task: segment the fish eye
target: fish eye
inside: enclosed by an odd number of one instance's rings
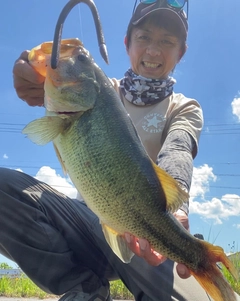
[[[78,60],[81,62],[83,62],[87,61],[87,56],[84,54],[79,54],[78,56]]]

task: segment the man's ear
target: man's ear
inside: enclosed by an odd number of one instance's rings
[[[184,49],[181,50],[179,54],[178,62],[180,62],[180,61],[186,52],[188,47],[186,43]]]
[[[128,53],[128,40],[126,35],[124,38],[124,43],[127,51]]]
[[[180,51],[178,58],[178,62],[177,62],[178,64],[181,60],[183,56],[184,55],[182,51]]]

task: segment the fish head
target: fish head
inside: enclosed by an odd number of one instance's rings
[[[96,80],[95,71],[97,66],[94,61],[88,50],[85,49],[81,41],[77,39],[69,39],[61,41],[58,64],[56,69],[51,69],[51,55],[53,42],[45,42],[31,50],[28,57],[30,65],[45,78],[44,91],[45,89],[44,104],[47,110],[50,111],[61,114],[73,113],[85,111],[93,108],[99,92],[99,85]]]

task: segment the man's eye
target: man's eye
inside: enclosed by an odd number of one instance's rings
[[[149,40],[149,37],[142,35],[143,36],[139,36],[139,40]]]
[[[163,43],[161,44],[169,45],[173,45],[174,43],[172,41],[168,40],[165,39],[165,40],[160,41]]]

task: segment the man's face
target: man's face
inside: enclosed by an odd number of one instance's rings
[[[158,79],[166,79],[170,73],[174,68],[181,58],[182,54],[181,47],[181,43],[178,38],[164,28],[160,28],[150,24],[145,24],[140,28],[133,28],[131,35],[131,40],[129,44],[129,48],[127,50],[130,59],[132,70],[137,74],[147,78]]]

